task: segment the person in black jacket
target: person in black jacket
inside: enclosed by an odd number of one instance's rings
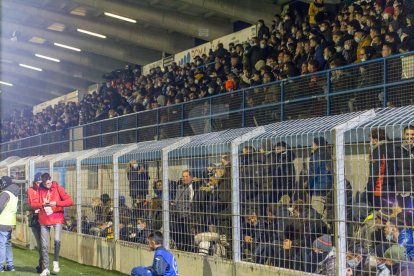
[[[382,207],[382,201],[389,199],[390,193],[394,193],[394,161],[395,159],[394,146],[387,142],[386,134],[384,129],[376,128],[371,130],[371,142],[372,148],[369,172],[368,182],[366,187],[367,199],[371,206],[378,210]]]
[[[129,183],[130,193],[131,199],[132,197],[134,207],[136,208],[140,206],[142,202],[144,202],[148,193],[148,190],[150,177],[148,173],[145,168],[145,165],[139,165],[136,160],[129,161],[127,172],[127,176]]]
[[[294,167],[295,154],[290,150],[288,150],[288,146],[285,141],[281,141],[276,144],[274,148],[276,150],[271,154],[270,161],[270,174],[272,178],[272,185],[273,195],[272,202],[278,202],[281,197],[286,194],[291,197],[294,191],[295,181],[295,165]]]
[[[404,208],[408,208],[410,209],[414,208],[413,200],[414,194],[413,188],[414,180],[414,129],[414,125],[409,125],[404,128],[403,137],[404,140],[401,145],[397,148],[396,153],[397,166],[396,179],[396,186],[395,190],[397,194],[397,198],[400,206]]]
[[[257,24],[258,30],[258,31],[257,35],[259,39],[262,39],[264,37],[268,39],[270,36],[269,28],[266,26],[263,19],[259,19]]]

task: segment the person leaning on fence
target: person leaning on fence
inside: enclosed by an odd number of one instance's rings
[[[54,252],[53,271],[56,273],[60,271],[59,263],[60,241],[60,237],[62,229],[62,225],[64,224],[64,207],[69,207],[73,205],[72,198],[68,195],[63,187],[59,185],[56,181],[52,181],[50,176],[47,172],[41,175],[42,182],[39,187],[37,194],[37,197],[33,197],[29,202],[31,209],[40,209],[39,216],[39,221],[41,229],[41,233],[40,237],[41,241],[41,249],[43,261],[43,272],[39,275],[43,276],[50,275],[49,266],[49,257],[48,252],[50,231],[53,226],[55,231],[54,242]]]
[[[16,216],[18,200],[18,196],[20,189],[20,187],[12,183],[12,179],[7,176],[3,176],[0,180],[0,191],[1,189],[0,198],[0,272],[7,271],[15,271],[14,265],[12,248],[11,243],[11,236],[13,228],[16,224]],[[6,266],[3,266],[4,262],[6,262]]]
[[[312,152],[309,162],[309,179],[308,183],[311,196],[311,203],[312,207],[320,214],[321,214],[323,219],[326,219],[325,206],[326,200],[326,196],[329,190],[331,190],[333,186],[333,178],[332,174],[333,172],[331,155],[328,149],[328,145],[324,137],[319,137],[313,139]]]
[[[40,236],[40,231],[39,216],[40,208],[33,209],[33,207],[30,212],[29,219],[29,226],[34,236],[36,241],[36,245],[39,255],[39,263],[35,270],[40,274],[43,270],[43,263],[41,247]],[[38,200],[38,194],[42,180],[41,178],[42,172],[36,173],[33,181],[27,192],[28,194],[28,203],[30,207],[33,200],[36,201]]]
[[[155,251],[154,256],[153,262],[152,266],[146,267],[141,266],[139,267],[134,267],[131,272],[131,276],[159,276],[163,275],[168,276],[174,276],[178,275],[178,267],[177,262],[173,254],[169,251],[163,247],[163,236],[161,232],[157,231],[150,234],[147,239],[149,248],[151,251]]]

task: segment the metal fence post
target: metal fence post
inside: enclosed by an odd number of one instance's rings
[[[327,86],[326,93],[326,114],[328,117],[331,113],[331,104],[330,95],[332,91],[331,90],[331,72],[329,69],[326,73],[327,75],[326,88]]]
[[[98,152],[98,149],[95,149],[88,152],[83,155],[77,157],[76,160],[76,198],[75,205],[76,203],[77,223],[77,224],[79,228],[82,224],[82,198],[81,194],[82,190],[82,177],[81,172],[82,170],[81,165],[81,161],[86,158]]]
[[[168,154],[173,150],[181,146],[190,142],[192,138],[186,137],[173,144],[162,149],[162,177],[163,181],[162,202],[163,237],[163,244],[166,249],[170,249],[170,212],[169,185],[169,177]]]
[[[241,251],[240,242],[241,238],[240,213],[240,201],[239,178],[240,171],[239,164],[239,146],[243,143],[265,132],[265,127],[258,127],[252,131],[245,134],[239,137],[232,141],[231,146],[231,153],[232,175],[232,213],[233,235],[233,262],[240,262],[241,258]]]
[[[387,69],[388,61],[387,63],[388,59],[386,58],[384,58],[383,61],[383,97],[384,95],[383,103],[383,107],[385,108],[387,107],[388,95],[388,90],[387,86],[388,82],[387,78],[388,76],[388,67]]]
[[[336,126],[333,131],[334,133],[334,149],[333,153],[334,167],[334,177],[335,175],[334,185],[336,186],[334,200],[335,212],[335,225],[336,257],[337,276],[344,276],[346,271],[347,234],[346,227],[346,198],[345,163],[345,132],[366,122],[375,117],[375,111],[370,110],[354,118],[346,123]]]
[[[242,90],[242,122],[241,127],[246,127],[245,120],[246,113],[245,108],[246,107],[245,102],[246,93],[244,92],[247,90]]]
[[[113,205],[114,210],[113,214],[114,218],[114,240],[119,240],[119,157],[123,155],[136,148],[136,144],[133,144],[119,151],[112,156],[113,166],[113,175],[114,183],[113,187],[114,191],[114,207]]]
[[[283,79],[280,84],[281,91],[280,96],[280,121],[284,121],[284,102],[285,86],[285,82]]]
[[[179,104],[181,105],[180,124],[180,136],[183,137],[184,135],[184,103]]]

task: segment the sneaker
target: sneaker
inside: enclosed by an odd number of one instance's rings
[[[49,269],[45,268],[47,269],[44,269],[40,275],[41,276],[49,276],[50,274],[50,273]]]
[[[5,270],[5,271],[14,272],[15,271],[15,267],[13,265],[11,266],[7,266]]]
[[[56,273],[60,272],[59,263],[55,261],[53,261],[53,272]]]

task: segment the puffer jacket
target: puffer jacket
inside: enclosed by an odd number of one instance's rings
[[[42,185],[38,187],[37,191],[29,194],[29,204],[32,209],[40,209],[39,216],[39,221],[40,225],[45,225],[64,224],[64,207],[69,207],[73,205],[73,201],[70,195],[67,194],[64,188],[57,183],[58,182],[53,181],[50,189],[48,189]],[[51,215],[47,215],[43,205],[44,199],[48,198],[50,202],[56,201],[56,206],[52,207],[53,212]]]

